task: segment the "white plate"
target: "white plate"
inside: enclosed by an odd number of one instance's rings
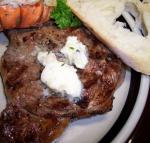
[[[128,96],[129,88],[133,87],[130,85],[131,77],[131,72],[127,70],[126,72],[125,79],[123,83],[116,91],[114,95],[115,99],[113,103],[113,107],[112,111],[103,115],[99,115],[94,117],[89,118],[76,121],[70,124],[70,125],[59,139],[56,140],[56,142],[61,143],[96,143],[99,141],[107,134],[118,118],[126,102],[126,100]],[[133,111],[127,122],[121,131],[118,135],[113,141],[113,143],[123,143],[127,138],[130,134],[134,128],[137,122],[140,117],[144,107],[147,97],[148,90],[150,81],[148,76],[143,75],[141,79],[141,83],[139,92],[136,103],[134,107]],[[0,94],[1,92],[0,99],[0,111],[2,111],[5,107],[6,103],[5,96],[3,90],[3,86],[1,80],[0,81]],[[6,46],[8,41],[7,40],[1,32],[0,35],[0,55],[3,55],[2,54],[6,48]]]
[[[136,102],[132,111],[129,117],[124,126],[119,133],[113,140],[112,143],[124,143],[129,136],[132,132],[133,130],[136,126],[141,116],[145,106],[148,95],[148,92],[150,89],[149,90],[150,84],[150,77],[145,75],[142,75],[141,78],[140,87],[138,92],[138,96],[137,97]]]

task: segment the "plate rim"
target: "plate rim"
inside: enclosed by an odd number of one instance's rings
[[[133,131],[137,124],[138,124],[138,120],[139,121],[145,107],[148,96],[150,84],[150,77],[147,75],[143,75],[142,73],[141,78],[140,86],[136,101],[133,108],[131,113],[130,113],[129,117],[124,125],[117,135],[111,142],[112,143],[124,143],[128,138]],[[144,90],[145,92],[143,93],[142,91]]]

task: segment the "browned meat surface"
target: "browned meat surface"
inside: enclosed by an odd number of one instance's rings
[[[62,133],[71,118],[72,120],[90,116],[96,114],[101,114],[109,111],[112,109],[113,93],[120,81],[123,71],[123,66],[120,60],[118,59],[88,31],[84,28],[76,29],[70,29],[62,30],[58,29],[52,24],[51,26],[47,26],[37,29],[22,31],[12,31],[7,34],[10,40],[9,46],[2,59],[1,72],[5,86],[5,90],[7,94],[8,102],[7,108],[2,113],[0,125],[0,138],[9,143],[46,143],[46,140],[53,140]],[[38,51],[53,51],[59,59],[63,58],[59,51],[65,43],[68,36],[74,36],[75,36],[88,47],[89,58],[89,62],[84,70],[78,70],[78,74],[84,86],[83,94],[81,99],[75,98],[74,101],[70,101],[67,96],[63,97],[57,92],[47,88],[40,80],[40,75],[43,68],[37,60],[37,55]],[[50,96],[45,96],[46,93]],[[43,139],[43,134],[46,137]]]
[[[1,130],[0,137],[0,142],[3,143],[49,143],[61,135],[64,130],[64,129],[68,124],[69,119],[63,119],[65,118],[59,119],[54,117],[48,118],[43,118],[39,116],[36,116],[32,114],[26,110],[18,106],[13,104],[9,105],[3,112],[1,116],[0,127],[0,132]]]

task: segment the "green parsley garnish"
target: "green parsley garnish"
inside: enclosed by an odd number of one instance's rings
[[[54,9],[51,15],[51,16],[55,21],[55,22],[58,26],[59,28],[64,29],[68,27],[73,27],[75,28],[81,26],[81,23],[79,19],[73,14],[71,10],[66,4],[66,0],[57,0],[57,5]]]

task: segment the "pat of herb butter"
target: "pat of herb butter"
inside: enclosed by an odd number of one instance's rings
[[[61,49],[61,53],[63,53],[66,57],[67,58],[70,65],[75,65],[77,68],[84,69],[86,65],[88,62],[88,55],[86,46],[78,40],[76,36],[69,36],[67,39],[67,41],[64,47]]]
[[[54,53],[50,52],[51,53],[45,52],[39,52],[37,57],[39,62],[44,66],[44,68],[41,75],[41,81],[47,85],[50,88],[62,93],[66,93],[72,97],[80,97],[82,90],[82,84],[76,72],[77,70],[72,66],[59,61],[57,59]]]

